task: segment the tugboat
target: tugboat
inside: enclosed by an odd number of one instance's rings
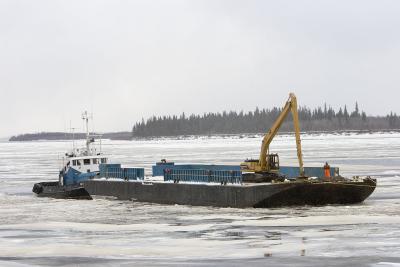
[[[34,184],[32,191],[39,197],[65,198],[70,199],[87,199],[91,200],[92,198],[85,188],[83,186],[82,182],[97,177],[99,174],[99,165],[108,163],[108,157],[101,152],[101,139],[100,137],[99,150],[95,145],[95,138],[100,136],[89,133],[89,117],[87,111],[82,114],[82,118],[86,124],[86,146],[82,148],[76,148],[74,139],[73,141],[73,149],[62,157],[63,166],[59,172],[59,180],[52,182],[42,182]]]

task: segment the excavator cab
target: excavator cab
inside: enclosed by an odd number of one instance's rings
[[[270,182],[273,180],[283,182],[286,176],[280,175],[279,170],[280,167],[279,162],[279,158],[278,154],[266,154],[266,163],[268,167],[268,171],[263,171],[259,169],[259,160],[247,160],[240,165],[241,169],[244,173],[243,174],[243,182],[253,183]]]
[[[279,171],[280,166],[279,163],[279,158],[278,154],[270,154],[268,155],[267,156],[267,160],[269,168],[270,171],[275,172]]]

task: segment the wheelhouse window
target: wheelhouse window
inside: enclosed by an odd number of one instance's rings
[[[94,158],[93,159],[93,164],[98,164],[99,160],[100,159]]]
[[[90,159],[85,159],[83,160],[84,164],[85,165],[90,165]]]
[[[77,160],[73,160],[72,163],[73,166],[76,166],[77,164]]]
[[[101,163],[107,163],[107,159],[105,158],[101,158]]]

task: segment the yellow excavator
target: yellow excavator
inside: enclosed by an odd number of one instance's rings
[[[296,97],[293,93],[289,93],[289,98],[286,103],[277,119],[272,126],[267,134],[264,136],[261,147],[260,155],[258,160],[247,160],[239,165],[242,171],[247,173],[245,180],[253,182],[265,182],[280,178],[279,173],[279,158],[278,154],[270,153],[269,148],[270,144],[277,133],[287,115],[291,112],[293,119],[295,135],[300,177],[305,177],[301,147],[300,130],[297,107],[297,101]]]

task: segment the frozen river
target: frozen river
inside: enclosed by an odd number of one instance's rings
[[[321,166],[327,161],[331,166],[340,167],[342,176],[371,175],[378,180],[378,188],[364,203],[346,206],[300,207],[265,209],[241,209],[149,204],[98,198],[92,201],[64,200],[37,198],[30,192],[35,182],[57,179],[60,165],[58,158],[70,147],[70,142],[0,142],[0,266],[133,266],[174,266],[178,265],[213,266],[217,264],[224,266],[264,266],[268,265],[301,266],[317,265],[338,266],[400,266],[400,133],[375,133],[371,134],[325,134],[303,135],[302,141],[305,166]],[[162,158],[179,163],[239,164],[244,159],[257,156],[261,140],[260,136],[208,137],[180,139],[163,139],[143,141],[103,141],[103,150],[112,155],[112,159],[127,166],[144,166],[150,175],[151,165]],[[293,136],[279,135],[273,142],[271,151],[280,153],[281,165],[297,165],[295,142]]]

